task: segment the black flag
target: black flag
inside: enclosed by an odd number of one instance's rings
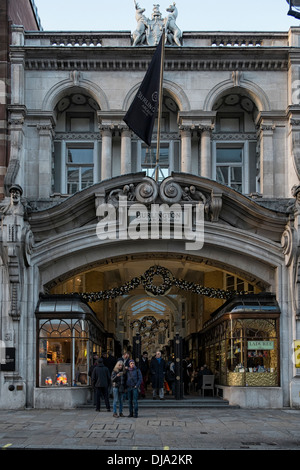
[[[145,76],[135,97],[131,105],[124,118],[124,121],[132,131],[149,146],[151,145],[151,140],[155,119],[159,105],[160,83],[160,78],[162,71],[161,59],[164,45],[163,42],[164,34],[163,34],[157,47]]]

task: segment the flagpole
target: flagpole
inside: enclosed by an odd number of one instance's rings
[[[162,38],[162,50],[161,57],[160,78],[159,103],[158,112],[158,119],[157,140],[156,160],[155,173],[155,180],[157,183],[158,179],[159,164],[160,150],[160,142],[161,122],[162,110],[163,88],[163,76],[164,62],[165,40],[165,28],[163,29]]]

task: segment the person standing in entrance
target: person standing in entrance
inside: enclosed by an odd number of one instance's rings
[[[96,411],[100,411],[100,400],[101,394],[103,395],[107,411],[111,411],[110,408],[108,393],[109,386],[111,381],[111,377],[108,369],[103,363],[103,359],[99,357],[97,364],[92,373],[92,380],[93,384],[96,389]]]
[[[161,356],[161,351],[157,351],[155,357],[152,358],[150,364],[150,371],[152,383],[153,393],[153,399],[157,399],[157,393],[162,401],[164,398],[164,380],[166,369],[166,365],[165,361]]]
[[[148,377],[149,367],[148,354],[145,350],[145,352],[143,352],[142,357],[140,363],[140,369],[142,374],[143,380],[141,386],[141,394],[142,398],[145,398],[145,392],[147,389]]]
[[[133,359],[129,360],[129,369],[127,372],[127,378],[126,382],[128,398],[129,406],[129,417],[133,417],[138,418],[138,401],[139,389],[142,382],[142,375],[140,369],[137,368]]]
[[[123,418],[123,395],[125,388],[125,382],[126,376],[125,367],[123,361],[118,361],[113,369],[111,376],[113,395],[113,416],[118,418],[117,411],[117,406],[119,403],[119,416]]]

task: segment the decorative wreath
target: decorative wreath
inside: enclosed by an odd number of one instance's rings
[[[153,296],[164,295],[168,294],[173,286],[174,280],[173,276],[170,271],[163,267],[159,266],[153,266],[146,271],[142,277],[142,283],[146,293]],[[153,279],[155,275],[161,276],[163,281],[159,286],[153,285]]]
[[[153,296],[160,296],[167,295],[173,286],[183,290],[192,292],[198,295],[202,295],[213,298],[225,299],[227,300],[232,298],[235,296],[249,294],[245,291],[229,291],[213,288],[208,288],[189,281],[174,278],[171,272],[166,268],[159,266],[151,266],[144,274],[129,281],[122,286],[104,291],[79,294],[81,298],[89,302],[94,302],[102,300],[111,299],[124,295],[126,295],[132,290],[137,288],[142,284],[147,294]],[[155,275],[161,276],[162,282],[159,286],[153,285],[153,279]]]

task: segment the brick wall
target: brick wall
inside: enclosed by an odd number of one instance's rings
[[[25,30],[37,30],[39,29],[31,4],[30,0],[8,0],[8,15],[11,22],[16,25],[23,25]]]
[[[10,33],[10,24],[23,25],[25,30],[38,30],[39,28],[30,0],[0,0],[0,201],[4,196],[4,181],[9,159],[9,132],[7,124],[7,107],[10,101],[10,72],[9,55]]]

